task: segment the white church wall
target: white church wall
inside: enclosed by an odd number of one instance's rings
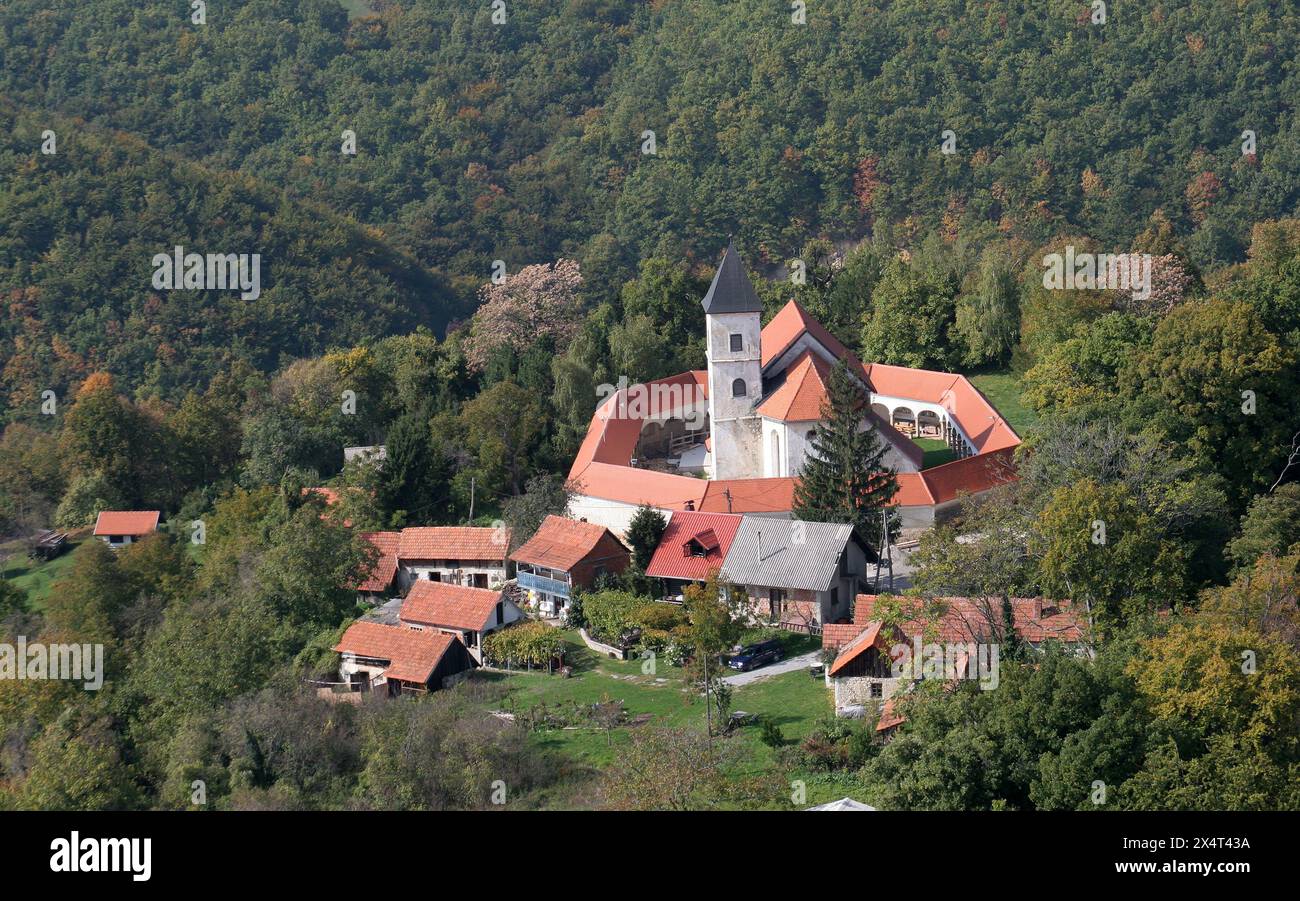
[[[760,361],[761,353],[761,316],[758,312],[713,314],[706,317],[709,388],[709,417],[713,463],[712,478],[719,479],[752,477],[763,470],[761,421],[753,409],[762,392]],[[738,379],[743,380],[746,389],[743,396],[733,396],[733,383]],[[733,334],[741,335],[741,350],[732,351],[730,339]]]
[[[576,495],[571,499],[568,509],[568,515],[575,519],[583,519],[604,526],[621,537],[625,534],[636,511],[637,505],[619,501],[583,495]],[[659,510],[667,517],[673,511],[666,509]]]

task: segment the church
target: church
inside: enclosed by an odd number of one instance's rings
[[[978,493],[1015,477],[1010,456],[1021,440],[988,400],[962,375],[878,364],[866,365],[792,299],[764,327],[761,303],[735,247],[729,243],[702,303],[706,332],[707,368],[619,390],[599,404],[569,474],[576,494],[569,512],[622,533],[638,505],[646,503],[663,511],[696,510],[790,517],[795,485],[825,403],[832,369],[842,360],[869,398],[870,406],[860,428],[875,430],[886,450],[885,462],[897,475],[900,489],[894,501],[905,526],[926,526],[954,508],[960,493]],[[939,465],[925,466],[926,448],[946,450]],[[627,403],[632,393],[650,402]]]
[[[735,248],[729,244],[703,303],[706,323],[708,416],[711,450],[704,465],[711,479],[766,478],[798,476],[826,401],[830,370],[842,359],[866,391],[869,383],[865,368],[855,356],[791,300],[766,331],[761,326],[762,306]],[[874,428],[888,448],[885,462],[897,472],[918,472],[921,468],[922,450],[872,410],[860,428]]]

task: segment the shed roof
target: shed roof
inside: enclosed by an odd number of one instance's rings
[[[160,517],[160,511],[99,511],[94,531],[94,536],[112,536],[116,535],[137,536],[156,531]]]
[[[335,647],[337,652],[388,661],[384,676],[396,680],[418,683],[427,683],[433,672],[456,638],[444,633],[411,629],[407,627],[358,620],[349,627]]]
[[[532,538],[511,555],[512,560],[562,571],[570,570],[594,551],[602,538],[607,534],[622,547],[621,542],[605,527],[595,523],[574,520],[555,515],[548,515]]]
[[[398,551],[399,558],[406,560],[504,560],[510,539],[509,530],[490,527],[446,526],[409,527],[402,530]]]
[[[504,599],[502,591],[455,585],[427,580],[414,582],[401,608],[400,619],[405,622],[471,630],[482,630],[494,616],[496,605]]]

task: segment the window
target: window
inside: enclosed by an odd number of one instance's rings
[[[743,349],[743,336],[740,334],[730,334],[729,339],[731,352],[741,352]]]
[[[496,621],[498,625],[504,624],[504,602],[498,602],[496,605]]]
[[[744,379],[736,378],[732,384],[732,397],[744,397],[747,393],[747,387]]]
[[[883,698],[883,685],[877,681],[870,684],[870,696],[873,698]]]
[[[806,432],[805,438],[807,442],[811,444],[814,440],[816,436],[816,431],[817,430],[813,429]]]

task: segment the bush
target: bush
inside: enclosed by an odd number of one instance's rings
[[[801,745],[804,759],[809,768],[816,770],[829,771],[845,768],[851,764],[855,751],[860,752],[862,748],[854,746],[853,735],[861,729],[856,729],[853,722],[830,715],[820,719],[810,734]]]
[[[781,729],[774,720],[768,717],[764,717],[761,722],[760,727],[760,741],[769,747],[774,748],[778,748],[784,745],[785,739]]]
[[[688,618],[683,606],[655,601],[643,605],[635,610],[632,618],[635,623],[644,629],[668,632],[677,626],[687,624]]]
[[[681,667],[685,665],[690,656],[690,648],[686,645],[675,640],[664,646],[660,655],[665,663],[671,666],[677,667]]]
[[[635,615],[636,611],[646,603],[646,599],[628,592],[615,590],[606,590],[585,595],[583,602],[584,612],[591,634],[600,641],[625,647],[629,637],[637,630],[638,624]]]
[[[642,605],[633,612],[631,620],[641,631],[639,647],[644,651],[652,651],[660,655],[669,644],[682,642],[688,630],[688,622],[685,610],[679,606],[656,601]]]
[[[546,666],[553,660],[563,654],[566,646],[564,638],[559,629],[541,621],[530,621],[490,633],[483,641],[484,661],[514,665],[527,665]]]
[[[584,612],[583,593],[576,591],[571,594],[569,603],[565,608],[563,614],[563,623],[566,628],[571,629],[585,628],[588,624]]]

